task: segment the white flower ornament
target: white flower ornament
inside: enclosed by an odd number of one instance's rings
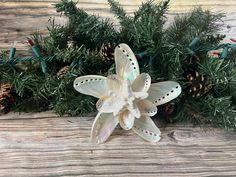
[[[99,111],[95,119],[92,127],[91,138],[92,142],[101,143],[105,142],[112,133],[118,123],[123,129],[128,130],[132,129],[133,131],[146,140],[152,142],[156,142],[160,140],[161,131],[160,131],[150,117],[157,113],[157,106],[168,102],[177,97],[181,92],[181,88],[178,83],[171,81],[167,81],[151,84],[151,79],[148,73],[144,73],[140,74],[138,63],[135,56],[127,44],[120,44],[115,49],[115,61],[117,74],[106,77],[95,75],[91,75],[79,77],[74,81],[74,88],[81,93],[99,98],[96,106]]]

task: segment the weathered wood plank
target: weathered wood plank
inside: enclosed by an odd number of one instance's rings
[[[3,114],[1,115],[0,113],[0,120],[4,120],[7,119],[11,120],[16,119],[27,119],[31,118],[29,119],[38,118],[56,118],[60,117],[59,115],[51,111],[45,111],[45,112],[29,113],[14,112],[10,112],[7,114]]]
[[[37,30],[38,30],[43,34],[47,34],[46,28],[49,17],[56,17],[57,22],[61,24],[65,23],[65,18],[60,18],[53,7],[53,3],[54,4],[60,0],[36,0],[32,1],[28,0],[2,0],[0,3],[0,48],[4,49],[8,49],[15,40],[18,41],[18,46],[17,44],[18,51],[24,51],[27,49],[27,45],[25,42],[25,36],[29,35]],[[173,16],[179,13],[185,13],[190,10],[197,6],[201,6],[216,12],[220,11],[226,13],[225,24],[222,33],[227,34],[228,38],[236,36],[236,13],[235,9],[236,1],[232,0],[227,0],[223,1],[219,0],[194,0],[190,1],[186,0],[176,0],[171,2],[169,14],[169,19],[173,19]],[[88,12],[98,14],[105,18],[110,18],[114,19],[113,15],[109,11],[109,7],[106,0],[80,0],[78,6],[84,9]],[[142,2],[142,0],[131,0],[129,1],[123,0],[118,1],[122,4],[129,14],[132,14],[133,11],[137,9]]]
[[[94,145],[89,142],[90,128],[92,124],[93,118],[74,118],[70,117],[58,118],[43,118],[38,115],[38,118],[26,119],[0,119],[0,159],[1,163],[0,168],[0,176],[7,177],[15,176],[20,177],[33,177],[84,176],[149,176],[219,176],[236,175],[236,134],[233,132],[227,132],[223,130],[210,128],[194,128],[188,125],[184,126],[180,125],[171,125],[163,131],[162,140],[156,144],[151,144],[142,140],[132,132],[116,129],[112,136],[106,144],[98,145]]]
[[[0,116],[0,176],[6,177],[15,176],[19,177],[74,176],[156,176],[219,176],[236,175],[236,134],[233,132],[210,128],[205,127],[204,129],[187,126],[177,125],[162,129],[163,135],[161,142],[154,144],[147,143],[132,133],[117,129],[107,143],[102,145],[93,145],[89,143],[90,128],[92,124],[93,118],[75,118],[67,117],[59,118],[51,112],[47,112],[42,114],[9,114],[4,116]],[[49,16],[54,16],[59,23],[63,24],[66,19],[58,17],[52,4],[60,0],[0,0],[0,48],[8,49],[14,40],[18,41],[17,49],[21,51],[27,50],[27,46],[24,42],[26,36],[38,29],[42,34],[47,34],[46,27]],[[170,20],[178,13],[184,13],[196,6],[202,5],[203,7],[216,11],[222,11],[227,13],[223,33],[226,33],[228,38],[236,35],[236,23],[235,0],[191,0],[176,0],[171,3],[169,15]],[[80,0],[79,6],[85,9],[90,13],[94,13],[99,14],[103,17],[113,18],[109,10],[106,0]],[[120,2],[130,14],[141,4],[142,0],[120,0]]]

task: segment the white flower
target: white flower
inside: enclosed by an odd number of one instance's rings
[[[99,99],[96,105],[99,112],[96,117],[92,127],[91,138],[93,142],[101,143],[106,141],[117,125],[119,123],[122,128],[126,130],[132,130],[143,138],[148,141],[155,142],[159,141],[161,133],[160,131],[150,117],[156,114],[157,110],[156,106],[166,103],[177,97],[181,92],[181,87],[177,82],[168,81],[151,84],[151,77],[146,73],[140,74],[138,63],[135,56],[127,44],[120,44],[115,49],[116,74],[106,77],[94,75],[83,76],[78,78],[74,81],[74,88],[81,93],[99,98]]]

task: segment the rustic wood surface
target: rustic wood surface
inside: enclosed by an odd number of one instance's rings
[[[133,176],[137,177],[142,176],[166,176],[170,177],[175,176],[236,176],[236,136],[235,132],[228,131],[207,127],[201,128],[188,125],[169,125],[166,129],[161,129],[163,134],[161,142],[154,144],[148,143],[141,139],[131,131],[127,131],[117,128],[106,144],[98,145],[90,144],[89,139],[91,126],[94,118],[90,117],[79,118],[77,117],[57,117],[52,113],[48,112],[39,114],[20,114],[10,114],[13,116],[2,116],[0,120],[0,177],[48,177],[71,176],[111,176],[128,177]]]
[[[116,129],[112,136],[106,144],[98,145],[94,145],[89,142],[90,130],[93,121],[92,117],[81,118],[65,117],[59,117],[50,111],[45,113],[27,114],[11,113],[0,117],[0,177],[47,177],[70,176],[118,176],[122,177],[127,176],[169,176],[236,176],[236,136],[235,132],[228,131],[207,127],[201,128],[188,125],[171,125],[164,129],[161,129],[163,133],[162,140],[156,144],[151,144],[142,140],[131,131],[124,131],[120,129]],[[66,22],[66,19],[60,17],[55,11],[52,4],[60,0],[0,0],[0,49],[7,49],[12,45],[13,41],[18,41],[17,48],[17,54],[24,54],[27,49],[27,45],[24,41],[26,36],[37,30],[43,34],[47,34],[46,26],[50,16],[55,17],[57,22],[62,24]],[[227,34],[227,38],[236,36],[236,21],[235,0],[172,0],[168,18],[169,16],[170,22],[177,13],[185,13],[196,6],[202,5],[202,7],[218,12],[226,12],[227,16],[224,22],[224,28],[222,33]],[[109,10],[106,0],[80,0],[79,6],[91,13],[99,14],[103,17],[108,17],[114,19]],[[130,14],[141,4],[142,0],[118,0]]]
[[[55,17],[57,23],[64,24],[66,21],[66,19],[60,17],[60,14],[57,14],[53,5],[60,0],[0,0],[0,49],[8,49],[13,43],[13,41],[18,41],[17,49],[19,54],[23,52],[24,54],[27,47],[26,40],[26,36],[31,34],[36,31],[38,31],[43,34],[48,34],[46,29],[48,22],[49,17]],[[236,1],[234,0],[176,0],[172,0],[170,5],[169,18],[169,22],[171,22],[174,16],[178,13],[185,13],[197,6],[201,6],[206,9],[209,9],[215,12],[224,12],[228,15],[224,20],[224,28],[221,33],[227,34],[227,42],[230,37],[236,37]],[[84,9],[89,13],[98,14],[103,17],[112,18],[115,22],[116,20],[109,11],[109,7],[106,0],[79,0],[78,6]],[[142,2],[142,0],[119,0],[119,1],[130,15]]]

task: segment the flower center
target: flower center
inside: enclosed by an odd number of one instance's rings
[[[143,99],[147,97],[147,93],[139,92],[134,92],[131,87],[130,83],[126,80],[124,80],[119,84],[121,84],[119,89],[115,90],[111,90],[109,93],[109,96],[113,98],[112,100],[114,100],[114,105],[116,105],[116,111],[114,111],[114,115],[116,115],[124,111],[124,110],[128,110],[131,112],[135,112],[131,110],[133,110],[137,109],[137,105],[136,104],[137,100]],[[137,116],[135,113],[134,116]]]

